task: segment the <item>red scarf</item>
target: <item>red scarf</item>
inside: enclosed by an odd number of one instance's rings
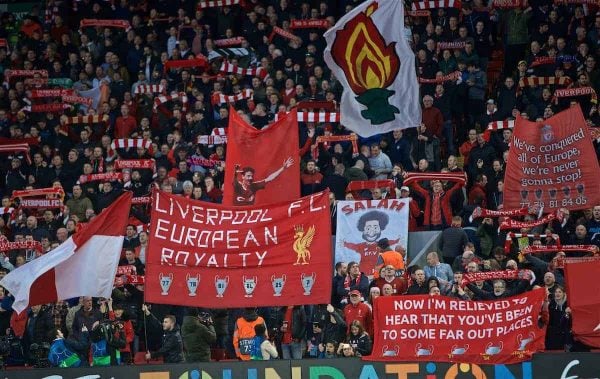
[[[468,284],[473,282],[499,279],[504,280],[515,280],[513,279],[529,280],[531,279],[530,270],[503,270],[501,271],[477,272],[463,274],[462,280],[460,284],[462,288],[463,287]]]

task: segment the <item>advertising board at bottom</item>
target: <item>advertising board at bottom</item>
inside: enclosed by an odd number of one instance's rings
[[[240,379],[244,378],[253,379],[419,379],[461,379],[465,378],[488,379],[534,379],[531,361],[513,365],[480,365],[460,363],[408,362],[371,362],[353,358],[340,358],[338,359],[323,359],[254,361],[248,362],[229,361],[189,364],[136,365],[127,366],[105,367],[6,370],[0,373],[1,379]]]

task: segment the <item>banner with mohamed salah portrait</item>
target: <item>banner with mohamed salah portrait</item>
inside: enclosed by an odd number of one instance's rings
[[[223,204],[239,206],[243,206],[275,203],[283,201],[290,201],[300,197],[300,179],[299,136],[297,118],[297,112],[294,110],[262,130],[257,129],[247,123],[235,110],[231,109],[227,134],[228,141],[226,155],[225,180],[223,199]]]
[[[329,212],[329,192],[325,191],[292,201],[283,202],[262,206],[235,207],[192,200],[162,192],[156,192],[153,198],[145,281],[145,301],[154,303],[216,308],[231,308],[296,305],[326,303],[330,302],[332,265],[331,248],[331,230]]]
[[[517,117],[507,163],[504,191],[504,209],[514,209],[537,205],[543,208],[545,214],[563,207],[573,210],[589,208],[600,203],[600,169],[587,125],[579,106],[577,105],[541,122],[533,122]]]
[[[399,245],[406,249],[408,240],[409,199],[384,199],[380,200],[344,201],[337,202],[337,219],[335,261],[348,263],[353,261],[359,263],[361,271],[373,276],[379,254],[377,244],[380,239],[387,238],[392,249]]]
[[[415,72],[414,55],[405,37],[404,30],[404,3],[400,1],[376,0],[362,3],[342,17],[336,24],[324,34],[327,44],[324,54],[324,59],[334,75],[342,84],[344,88],[341,100],[341,123],[349,129],[364,137],[388,132],[394,129],[417,127],[421,121],[421,110],[419,98],[419,86]]]

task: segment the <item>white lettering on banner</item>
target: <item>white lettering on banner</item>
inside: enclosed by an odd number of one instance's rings
[[[579,375],[569,376],[568,377],[566,376],[569,372],[571,368],[575,366],[580,364],[580,361],[578,360],[572,360],[563,370],[560,379],[575,379],[579,378]]]
[[[535,325],[531,316],[533,309],[533,305],[526,305],[526,299],[499,300],[491,302],[467,302],[459,300],[440,299],[432,297],[426,300],[399,299],[393,302],[395,311],[430,311],[422,314],[405,313],[385,315],[385,327],[401,327],[396,329],[385,329],[384,334],[390,339],[415,339],[424,338],[429,339],[462,340],[466,337],[470,339],[500,337],[521,329],[525,330]],[[446,313],[452,311],[477,312],[472,314],[459,314],[455,315]],[[429,329],[426,325],[447,326],[447,328]],[[457,328],[462,326],[473,327],[465,331]],[[484,326],[504,323],[504,326],[488,327]],[[418,325],[421,327],[402,328],[402,326]],[[491,313],[484,313],[490,311],[499,311]],[[507,327],[506,323],[510,323]]]
[[[235,229],[225,231],[221,230],[217,231],[201,230],[184,225],[172,223],[168,220],[158,218],[154,233],[154,237],[175,243],[198,248],[219,248],[234,249],[247,248],[250,243],[257,247],[266,246],[273,246],[278,244],[278,229],[276,224],[270,228],[266,226],[260,229],[254,231],[250,230],[244,231],[245,235],[240,236],[240,231]],[[255,236],[262,236],[260,242]],[[239,243],[243,239],[243,246]]]
[[[320,195],[311,195],[308,199],[309,205],[308,203],[309,213],[318,212],[319,212],[326,207],[324,206],[315,207],[314,204],[315,198],[319,200]],[[288,207],[288,217],[292,217],[292,210],[298,208],[306,208],[303,204],[306,200],[306,198],[291,202],[290,203]],[[303,214],[306,211],[302,211]]]
[[[204,225],[220,226],[222,225],[226,226],[269,222],[273,220],[269,215],[269,209],[234,210],[225,210],[221,211],[212,208],[206,209],[201,206],[195,206],[185,205],[174,199],[169,199],[168,204],[160,201],[160,196],[156,196],[155,207],[154,207],[157,212],[172,216],[179,217],[186,220],[191,213],[191,222]],[[321,208],[315,208],[315,212]]]
[[[175,250],[164,247],[161,250],[161,265],[176,266],[199,267],[230,268],[237,268],[260,267],[262,266],[268,254],[267,251],[242,252],[236,253],[214,254],[199,252],[191,252],[183,250]]]

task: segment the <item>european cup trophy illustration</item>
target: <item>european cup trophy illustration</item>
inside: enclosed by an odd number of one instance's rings
[[[281,277],[275,277],[275,275],[272,275],[271,280],[274,293],[273,297],[274,296],[278,296],[277,297],[281,296],[282,291],[286,281],[286,275],[284,274],[283,273]]]
[[[243,276],[243,284],[245,292],[245,297],[252,297],[254,291],[257,284],[257,278],[256,276],[250,277]]]
[[[188,295],[193,297],[196,296],[196,291],[197,293],[198,285],[200,280],[200,276],[201,275],[197,274],[194,276],[192,276],[189,274],[186,275],[186,279],[187,287],[189,292]]]
[[[215,275],[215,279],[214,281],[217,294],[216,298],[217,297],[218,297],[222,298],[227,288],[229,281],[229,276],[224,276],[226,277],[221,278],[217,275]]]
[[[304,290],[304,295],[308,296],[311,295],[311,291],[315,281],[316,277],[316,273],[313,272],[311,275],[303,273],[301,274],[301,278],[302,286]]]
[[[162,274],[164,273],[159,273],[159,276],[160,286],[162,290],[161,295],[166,296],[167,296],[171,285],[173,281],[173,275],[172,273],[168,273],[167,275]]]

